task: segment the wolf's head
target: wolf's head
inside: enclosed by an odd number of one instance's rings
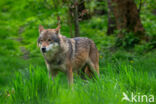
[[[60,42],[59,35],[60,26],[59,26],[55,29],[44,29],[44,27],[40,25],[39,28],[39,35],[40,33],[38,40],[38,46],[39,46],[42,53],[46,53],[50,52],[50,51],[55,53],[56,52],[59,50],[60,45],[59,40]]]

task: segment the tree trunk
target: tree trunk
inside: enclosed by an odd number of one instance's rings
[[[118,38],[121,39],[124,37],[125,33],[130,33],[130,32],[134,33],[135,37],[136,37],[140,40],[144,40],[148,38],[145,37],[145,31],[141,22],[139,14],[137,8],[136,3],[135,5],[134,0],[112,0],[111,4],[113,7],[113,12],[114,14],[117,27],[117,28],[119,31]]]
[[[79,20],[86,20],[90,18],[91,17],[88,11],[85,6],[85,1],[84,0],[80,0],[79,4],[78,5],[78,12]]]
[[[72,25],[73,21],[72,8],[70,7],[72,7],[70,3],[68,5],[68,24],[70,33],[70,37],[73,38],[74,36],[73,37]]]
[[[107,35],[109,35],[113,34],[115,29],[116,29],[115,18],[113,14],[113,9],[111,4],[111,0],[107,0],[108,8],[108,24],[107,31]]]
[[[75,33],[75,37],[79,37],[80,35],[79,30],[79,26],[78,13],[78,1],[76,0],[74,0],[74,19]]]

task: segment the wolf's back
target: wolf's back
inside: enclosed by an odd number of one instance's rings
[[[99,53],[94,42],[91,40],[87,38],[79,37],[73,38],[75,41],[75,58],[79,59],[77,60],[81,59],[80,60],[84,58],[84,59],[88,59],[91,61],[88,63],[92,64],[92,65],[98,74],[99,74]],[[80,61],[79,63],[81,63]]]

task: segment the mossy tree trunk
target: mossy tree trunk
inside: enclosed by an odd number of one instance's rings
[[[78,0],[74,0],[74,21],[75,33],[75,37],[79,37],[80,35],[79,24],[78,11]]]
[[[113,8],[111,4],[111,0],[107,0],[108,8],[108,22],[107,31],[107,35],[109,35],[113,34],[116,28],[115,19],[113,12]]]
[[[115,17],[116,25],[118,32],[119,30],[118,38],[119,40],[125,37],[126,34],[131,32],[133,33],[135,37],[137,37],[139,41],[138,42],[141,40],[145,40],[148,38],[145,35],[145,31],[140,19],[139,13],[137,9],[137,7],[134,1],[135,0],[111,0],[111,4],[113,7],[113,13]]]

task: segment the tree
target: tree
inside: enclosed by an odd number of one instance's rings
[[[80,31],[79,33],[80,29],[79,31],[79,25],[78,12],[78,1],[76,0],[74,0],[74,21],[75,33],[75,37],[79,37],[80,35]]]
[[[118,31],[119,29],[118,39],[121,40],[124,38],[126,33],[130,33],[130,32],[134,33],[135,37],[136,37],[140,40],[145,40],[148,38],[145,35],[145,31],[140,19],[139,12],[138,12],[136,4],[135,5],[134,0],[111,0],[111,4],[113,7],[113,13],[115,17],[116,25]]]
[[[108,8],[108,24],[107,31],[107,35],[109,35],[113,34],[115,29],[116,29],[115,19],[113,13],[113,9],[111,4],[111,0],[107,0]]]
[[[72,27],[73,23],[73,17],[72,4],[70,2],[66,2],[68,3],[68,16],[67,20],[68,18],[68,23],[70,34],[71,39],[73,36],[74,38],[73,33],[73,27],[72,29],[73,25]]]
[[[79,0],[78,7],[78,15],[80,16],[78,16],[80,20],[86,20],[90,18],[91,17],[88,11],[85,6],[85,1],[83,0]]]

